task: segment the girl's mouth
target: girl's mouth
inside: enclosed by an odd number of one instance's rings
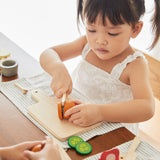
[[[109,51],[102,48],[99,48],[95,50],[97,50],[97,51],[103,54],[110,52]]]

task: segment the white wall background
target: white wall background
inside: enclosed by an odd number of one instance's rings
[[[41,52],[45,49],[54,45],[71,41],[78,38],[79,34],[77,30],[76,21],[76,0],[0,0],[0,31],[22,48],[28,53],[38,60]],[[149,23],[151,11],[153,7],[153,0],[146,0],[147,12],[146,16],[144,17],[145,23],[144,27],[141,33],[136,40],[131,41],[132,45],[148,53],[146,49],[149,45],[151,43],[151,39],[152,35],[150,31],[150,25]],[[68,64],[71,68],[73,63],[69,63]]]

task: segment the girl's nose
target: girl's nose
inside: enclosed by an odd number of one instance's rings
[[[108,42],[107,41],[105,36],[103,35],[101,36],[100,36],[96,39],[96,43],[102,45],[107,45]]]
[[[107,40],[103,38],[104,39],[100,38],[97,38],[96,43],[102,45],[107,45]]]

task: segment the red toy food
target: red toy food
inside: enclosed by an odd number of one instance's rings
[[[115,149],[109,150],[102,153],[101,156],[99,160],[119,160],[119,157],[120,153],[118,149],[117,148]]]

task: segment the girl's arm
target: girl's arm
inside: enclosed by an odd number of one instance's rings
[[[84,47],[87,42],[86,37],[84,36],[72,42],[56,46],[45,50],[40,56],[40,63],[44,70],[50,74],[51,76],[52,74],[53,69],[63,61],[73,58],[80,55]]]
[[[41,54],[40,59],[40,63],[43,69],[51,75],[52,77],[51,87],[54,93],[57,98],[61,98],[64,93],[65,93],[68,95],[71,93],[72,89],[72,81],[68,71],[67,70],[65,66],[62,62],[63,61],[70,59],[79,55],[80,55],[87,41],[85,36],[82,37],[73,42],[57,46],[51,48],[46,50]]]
[[[127,123],[134,122],[139,122],[144,121],[149,119],[153,116],[154,112],[154,100],[151,88],[149,82],[149,72],[148,67],[144,60],[141,58],[137,58],[136,60],[129,64],[128,64],[127,68],[127,72],[129,75],[130,86],[131,86],[133,97],[134,99],[132,100],[120,103],[101,105],[102,120],[113,122],[123,122]]]

